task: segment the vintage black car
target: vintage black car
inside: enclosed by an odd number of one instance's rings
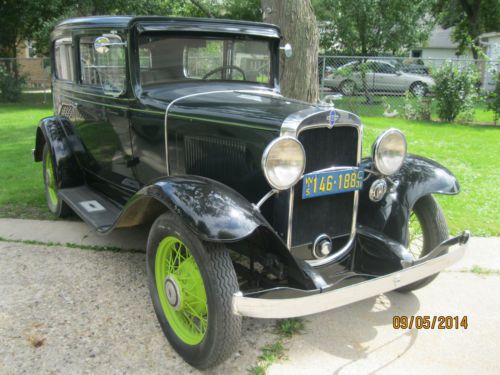
[[[236,348],[243,316],[262,318],[285,318],[317,313],[392,290],[410,291],[428,284],[444,268],[461,258],[465,246],[449,247],[467,243],[468,232],[449,239],[446,221],[432,194],[457,194],[460,186],[451,172],[439,164],[423,157],[408,155],[405,136],[393,127],[398,120],[388,120],[388,128],[374,143],[371,158],[362,159],[362,123],[356,115],[329,107],[296,101],[281,96],[279,82],[280,29],[269,24],[209,19],[117,16],[70,19],[59,24],[52,33],[52,50],[54,116],[42,119],[36,131],[35,161],[42,162],[48,208],[58,217],[74,212],[103,235],[119,228],[145,225],[149,231],[146,260],[150,292],[159,323],[172,346],[190,364],[202,369],[220,363]]]

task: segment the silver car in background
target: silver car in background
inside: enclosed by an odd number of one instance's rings
[[[401,93],[409,91],[416,96],[425,96],[435,84],[433,79],[429,76],[401,71],[388,62],[372,60],[367,60],[366,62],[356,61],[350,62],[340,67],[326,75],[323,81],[324,86],[340,92],[346,96],[351,96],[365,91],[365,85],[368,92]],[[364,85],[362,71],[365,72],[365,83]]]

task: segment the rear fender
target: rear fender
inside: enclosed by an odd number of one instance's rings
[[[69,130],[74,134],[72,125],[68,119],[58,116],[53,116],[42,119],[39,123],[36,134],[36,141],[33,156],[35,161],[39,162],[43,160],[43,149],[45,144],[49,145],[55,167],[56,178],[58,183],[58,188],[77,186],[83,184],[83,177],[67,135]]]
[[[358,217],[358,223],[376,230],[404,245],[407,243],[409,215],[413,206],[421,197],[431,194],[442,194],[451,195],[458,194],[460,190],[459,184],[455,176],[445,167],[429,159],[413,155],[408,155],[400,171],[391,178],[396,184],[380,202],[372,202],[369,198],[368,193],[372,182],[378,177],[373,175],[366,181],[360,195],[360,201]],[[371,158],[363,160],[363,167],[373,170]]]

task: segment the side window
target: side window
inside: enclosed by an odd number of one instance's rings
[[[72,43],[71,38],[63,38],[55,41],[54,48],[55,74],[57,79],[66,80],[74,80],[74,71],[73,56]]]
[[[380,73],[393,74],[396,72],[395,69],[395,68],[388,64],[384,64],[382,63],[378,65],[380,66],[379,71]]]
[[[119,36],[113,35],[103,35],[105,36],[82,37],[79,42],[80,60],[80,65],[81,69],[80,76],[82,85],[101,86],[105,94],[116,96],[122,94],[125,90],[126,74],[125,45]]]

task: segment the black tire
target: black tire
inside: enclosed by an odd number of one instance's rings
[[[339,87],[341,92],[344,96],[353,96],[356,92],[356,85],[354,81],[347,79],[342,82]]]
[[[43,170],[44,187],[47,204],[49,211],[53,213],[56,216],[61,218],[69,216],[72,212],[71,208],[58,196],[57,191],[59,187],[59,181],[57,180],[57,176],[52,172],[56,170],[56,166],[51,156],[50,151],[48,144],[45,144],[43,150],[43,158],[42,162]],[[49,181],[50,179],[47,171],[49,166],[51,166],[53,183],[51,188],[49,187],[50,183]],[[48,191],[52,189],[52,194]]]
[[[447,224],[441,208],[435,199],[430,194],[421,198],[415,203],[410,216],[413,215],[420,225],[423,237],[423,241],[420,247],[421,252],[417,254],[414,254],[416,258],[421,258],[427,254],[438,245],[445,240],[449,238],[449,234]],[[434,280],[439,274],[435,274],[411,284],[398,289],[399,292],[409,292],[424,287]],[[411,249],[410,237],[407,246]]]
[[[165,335],[172,346],[189,364],[199,369],[204,369],[215,366],[227,359],[237,346],[241,332],[241,326],[242,318],[234,314],[232,310],[232,295],[239,290],[237,278],[229,253],[225,247],[217,244],[203,243],[184,225],[171,213],[165,213],[157,218],[150,231],[147,247],[147,270],[149,287],[154,309],[162,329]],[[198,345],[187,345],[174,331],[166,316],[160,301],[156,282],[155,267],[156,256],[161,240],[172,236],[178,238],[188,248],[196,263],[205,287],[208,312],[208,323],[203,339]]]
[[[423,97],[427,95],[428,93],[428,88],[426,84],[422,82],[415,82],[411,85],[410,90],[411,94],[417,97]]]

